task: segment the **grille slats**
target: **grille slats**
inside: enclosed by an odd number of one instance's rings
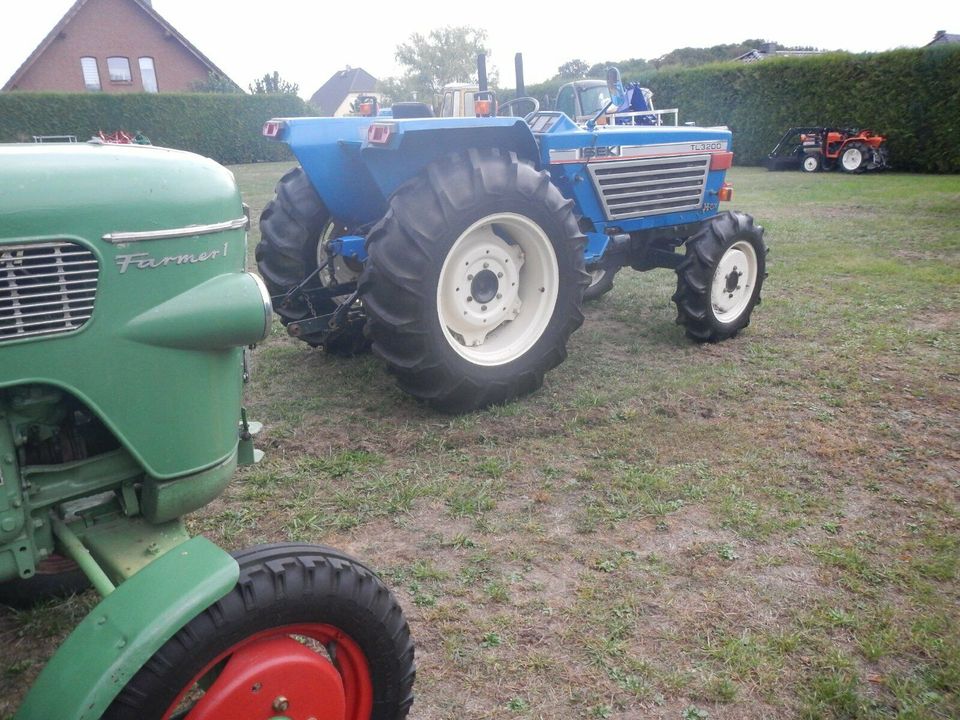
[[[588,168],[601,199],[608,219],[612,220],[697,209],[702,202],[711,155],[677,158],[645,158],[590,164]]]
[[[91,251],[77,244],[64,241],[0,246],[0,341],[67,332],[77,329],[89,320],[93,313],[99,273],[98,261]]]

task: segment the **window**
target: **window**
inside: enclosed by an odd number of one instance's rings
[[[125,57],[107,57],[108,74],[110,81],[118,83],[131,83],[132,79],[129,59]]]
[[[139,57],[139,65],[143,90],[148,93],[158,93],[158,87],[153,58],[147,57]]]
[[[592,115],[598,112],[607,105],[611,98],[607,86],[597,86],[583,89],[580,94],[580,99],[582,112],[586,115]]]
[[[441,111],[441,117],[451,117],[455,115],[454,100],[454,92],[448,91],[443,94],[443,101]]]
[[[101,86],[97,61],[95,57],[81,57],[81,66],[85,88],[92,91],[100,90]]]
[[[556,103],[556,109],[561,112],[565,113],[569,118],[576,119],[576,114],[575,99],[573,86],[568,85],[562,88],[558,96]]]

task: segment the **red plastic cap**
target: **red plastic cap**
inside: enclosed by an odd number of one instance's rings
[[[369,126],[367,133],[367,143],[383,145],[388,143],[394,131],[394,125],[387,123],[375,123]]]
[[[277,120],[270,120],[265,122],[262,129],[263,136],[270,138],[277,138],[281,133],[286,124],[281,121]]]
[[[710,170],[727,170],[732,166],[733,160],[733,152],[720,152],[711,154]]]

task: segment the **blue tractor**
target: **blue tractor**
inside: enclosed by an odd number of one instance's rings
[[[748,324],[766,274],[763,229],[748,215],[734,211],[719,213],[719,202],[731,199],[732,189],[723,179],[732,162],[730,130],[722,128],[596,124],[601,112],[580,126],[563,113],[535,110],[524,117],[433,118],[431,108],[408,104],[391,118],[373,117],[273,119],[264,125],[264,135],[287,143],[300,163],[278,182],[276,196],[261,214],[257,261],[277,312],[291,335],[331,353],[349,355],[372,346],[406,392],[445,412],[464,412],[508,401],[540,388],[545,373],[565,360],[567,340],[583,321],[582,301],[608,291],[619,268],[676,270],[678,321],[694,341],[713,342],[730,338]],[[608,80],[612,108],[625,103],[618,70],[610,68]],[[503,107],[514,112],[520,103],[512,101]]]

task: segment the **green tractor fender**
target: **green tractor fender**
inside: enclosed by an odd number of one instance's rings
[[[206,538],[195,537],[179,545],[145,567],[119,586],[96,606],[75,629],[42,671],[13,720],[93,720],[99,718],[132,677],[169,638],[206,608],[229,593],[239,578],[239,566],[234,558]]]

